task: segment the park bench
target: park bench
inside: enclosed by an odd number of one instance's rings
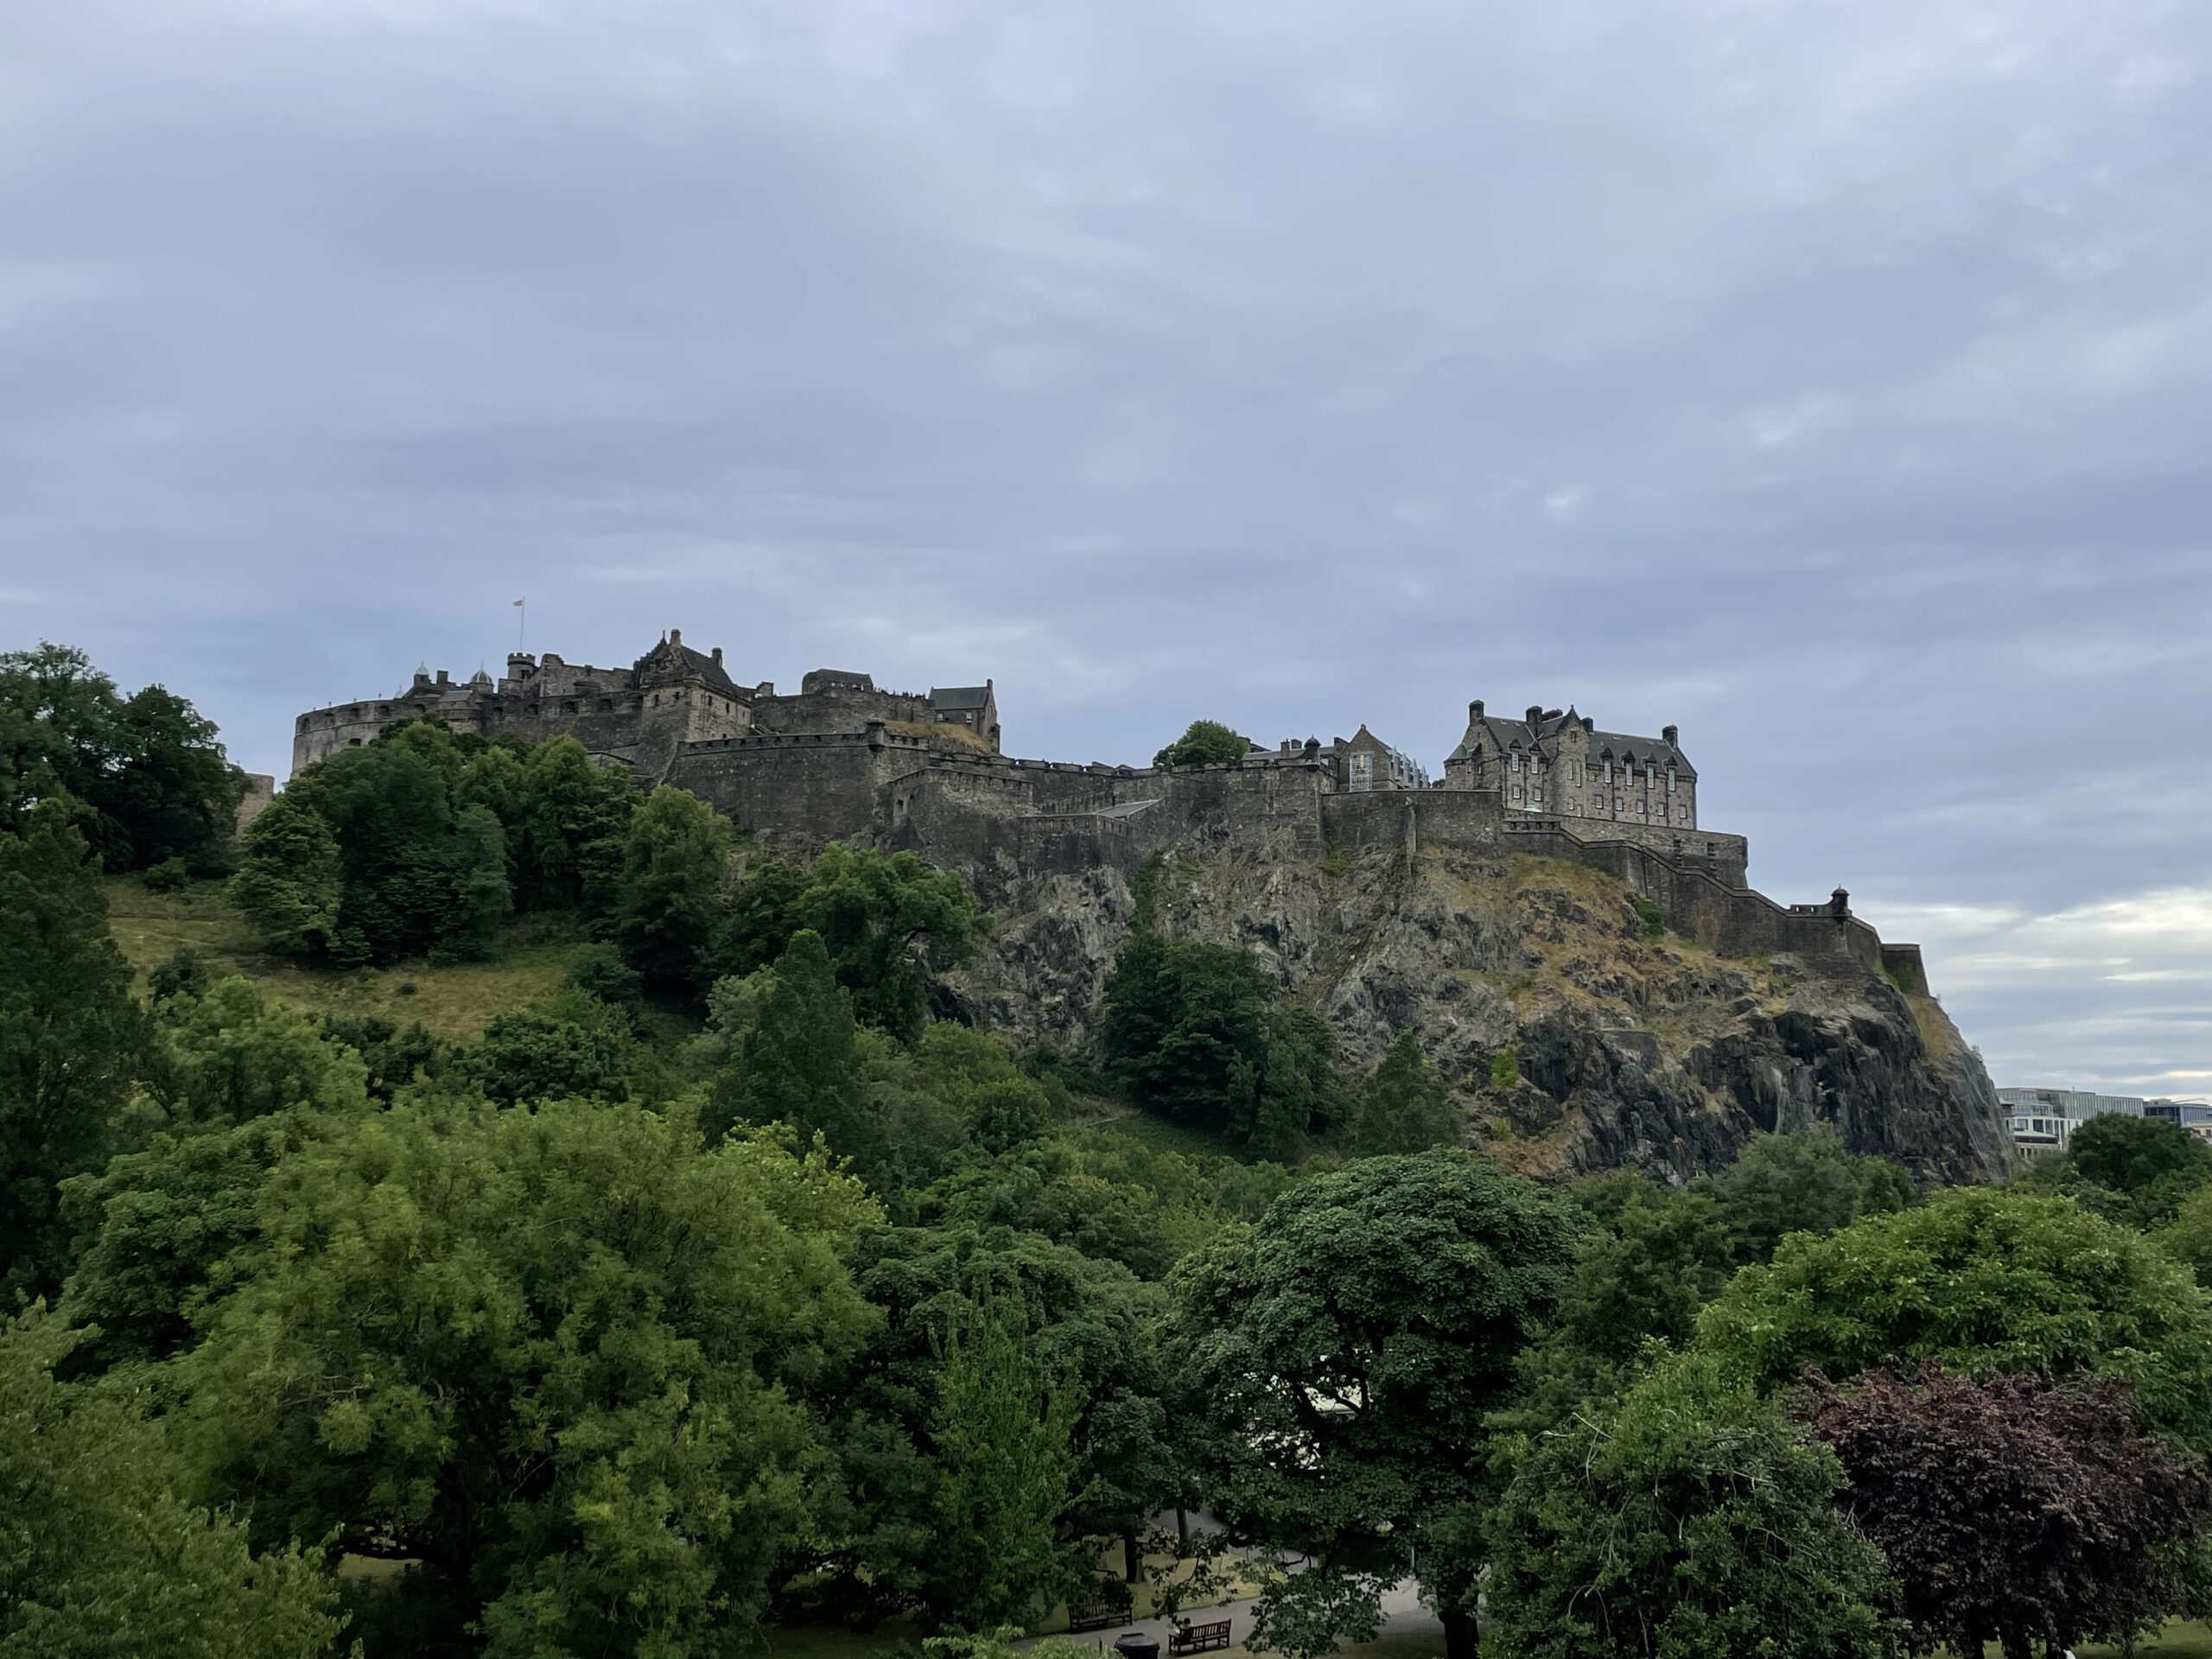
[[[1071,1634],[1103,1629],[1126,1622],[1130,1611],[1130,1599],[1127,1590],[1119,1585],[1105,1587],[1105,1592],[1092,1599],[1070,1601],[1068,1613],[1068,1629]]]
[[[1215,1622],[1191,1624],[1177,1629],[1171,1637],[1168,1649],[1171,1657],[1216,1649],[1227,1649],[1230,1644],[1231,1621],[1224,1619]]]

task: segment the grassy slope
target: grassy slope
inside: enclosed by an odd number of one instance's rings
[[[582,940],[565,922],[519,923],[490,960],[439,967],[418,961],[388,968],[338,971],[308,968],[263,950],[230,903],[221,883],[200,883],[173,894],[150,893],[136,877],[117,877],[108,882],[111,932],[141,979],[183,946],[200,954],[215,976],[245,975],[289,1002],[310,1011],[350,1015],[381,1014],[404,1024],[418,1020],[442,1037],[474,1039],[494,1014],[516,1009],[558,986]]]

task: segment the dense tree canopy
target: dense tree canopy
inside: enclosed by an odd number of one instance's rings
[[[1317,1565],[1271,1591],[1266,1623],[1278,1643],[1301,1652],[1326,1652],[1338,1636],[1370,1628],[1376,1595],[1402,1571],[1407,1541],[1421,1540],[1421,1574],[1461,1642],[1471,1634],[1473,1568],[1456,1524],[1473,1502],[1483,1471],[1485,1420],[1513,1388],[1515,1356],[1548,1320],[1573,1263],[1581,1224],[1567,1203],[1470,1151],[1363,1159],[1292,1187],[1253,1228],[1226,1231],[1179,1268],[1166,1361],[1180,1384],[1217,1503],[1235,1526],[1252,1536],[1309,1554]]]
[[[130,970],[107,932],[106,901],[99,865],[75,823],[73,804],[59,796],[41,801],[25,820],[21,835],[0,832],[0,1294],[56,1289],[66,1262],[66,1238],[60,1214],[59,1182],[99,1166],[118,1145],[121,1113],[145,1064],[144,1018],[129,995]]]
[[[1997,1376],[1980,1383],[1930,1363],[1910,1378],[1885,1367],[1847,1391],[1822,1380],[1805,1404],[1811,1427],[1839,1455],[1847,1480],[1841,1500],[1855,1522],[1885,1554],[1903,1587],[1902,1607],[1921,1649],[1979,1654],[1993,1639],[2008,1659],[2029,1659],[2031,1641],[2054,1651],[2088,1637],[2121,1643],[2139,1636],[2189,1603],[2173,1548],[2200,1533],[2212,1510],[2212,1486],[2200,1461],[2145,1433],[2125,1387],[2107,1378],[2053,1385],[2035,1376]]]
[[[1770,1387],[1788,1383],[1809,1366],[1840,1382],[1889,1362],[1932,1359],[1976,1377],[2024,1372],[2058,1381],[2085,1375],[2111,1375],[2130,1382],[2149,1421],[2200,1452],[2212,1446],[2212,1307],[2190,1275],[2139,1234],[2087,1213],[2067,1199],[2001,1189],[1965,1188],[1942,1192],[1921,1207],[1864,1221],[1824,1238],[1802,1235],[1784,1239],[1770,1267],[1746,1268],[1702,1317],[1699,1342]]]
[[[1294,1148],[1306,1134],[1335,1125],[1348,1109],[1336,1071],[1335,1040],[1325,1022],[1306,1010],[1276,1005],[1274,985],[1252,952],[1199,941],[1170,940],[1141,930],[1123,947],[1105,984],[1100,1010],[1098,1044],[1108,1069],[1138,1105],[1212,1130],[1262,1156],[1275,1156]]]
[[[0,655],[0,830],[16,827],[36,800],[66,793],[88,808],[87,834],[106,869],[144,869],[174,857],[205,874],[224,866],[245,786],[244,774],[228,762],[213,725],[185,702],[156,684],[126,697],[77,650],[49,644]]]
[[[1412,1032],[1398,1036],[1359,1091],[1348,1137],[1348,1151],[1362,1155],[1412,1153],[1459,1141],[1464,1128],[1462,1115],[1452,1105],[1446,1083],[1427,1059]]]
[[[910,1042],[919,1035],[930,1012],[930,992],[938,976],[970,961],[988,931],[989,921],[965,883],[950,873],[925,865],[910,851],[888,855],[832,842],[807,867],[768,858],[750,868],[733,894],[712,955],[718,973],[746,975],[779,960],[798,931],[810,931],[819,938],[858,1019]]]
[[[335,1588],[318,1562],[291,1544],[254,1554],[237,1518],[191,1505],[177,1496],[185,1475],[159,1431],[126,1392],[65,1384],[55,1375],[78,1341],[55,1319],[35,1313],[0,1325],[0,1659],[104,1659],[158,1655],[166,1659],[315,1659],[336,1652],[340,1626]]]
[[[1512,1478],[1488,1526],[1493,1546],[1488,1598],[1492,1643],[1510,1659],[1883,1659],[1891,1653],[1890,1580],[1882,1554],[1860,1536],[1830,1503],[1843,1481],[1835,1457],[1788,1420],[1777,1405],[1757,1399],[1705,1356],[1667,1358],[1611,1402],[1537,1440],[1518,1441],[1504,1453]]]
[[[1251,742],[1222,722],[1202,719],[1193,721],[1179,738],[1154,754],[1153,764],[1156,767],[1182,767],[1238,760],[1252,750]]]
[[[481,1619],[490,1653],[678,1653],[708,1627],[758,1617],[779,1569],[807,1536],[828,1453],[813,1417],[792,1395],[856,1345],[868,1323],[837,1252],[871,1212],[850,1181],[760,1138],[703,1149],[684,1116],[572,1102],[512,1108],[404,1102],[342,1136],[308,1144],[279,1163],[264,1192],[266,1264],[213,1313],[207,1342],[182,1360],[189,1438],[223,1491],[250,1500],[257,1535],[338,1539],[349,1550],[419,1560],[423,1592],[448,1597]]]

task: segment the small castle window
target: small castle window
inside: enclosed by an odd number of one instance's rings
[[[564,700],[562,708],[563,713],[573,715],[578,712],[578,703],[574,700]]]
[[[1666,791],[1670,794],[1675,793],[1676,787],[1676,774],[1675,769],[1671,767],[1668,770],[1666,776]]]
[[[1516,784],[1511,787],[1511,798],[1517,803],[1522,797],[1522,786]]]

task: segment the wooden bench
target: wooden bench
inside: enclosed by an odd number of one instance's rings
[[[1224,1619],[1215,1622],[1187,1625],[1179,1629],[1171,1636],[1168,1650],[1171,1656],[1230,1648],[1231,1641],[1231,1621]]]
[[[1070,1602],[1068,1616],[1068,1629],[1071,1634],[1103,1629],[1125,1623],[1130,1612],[1129,1598],[1125,1593],[1118,1599],[1109,1595],[1090,1600]]]

